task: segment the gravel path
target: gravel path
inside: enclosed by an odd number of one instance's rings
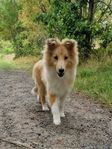
[[[67,98],[65,110],[66,117],[62,119],[62,125],[58,126],[53,125],[52,120],[52,115],[48,112],[42,112],[41,107],[36,101],[36,97],[33,97],[30,93],[30,91],[34,85],[30,75],[26,72],[18,70],[19,71],[0,71],[0,149],[112,149],[112,110],[104,108],[100,105],[95,103],[88,99],[78,94],[73,93]]]

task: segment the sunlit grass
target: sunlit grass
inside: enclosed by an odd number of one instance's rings
[[[20,69],[31,70],[35,62],[38,61],[39,58],[32,56],[28,56],[26,57],[22,57],[15,59],[10,60],[5,58],[4,60],[4,57],[0,57],[0,69]]]
[[[3,60],[0,60],[0,69],[15,69],[16,67],[16,65],[12,62],[7,61]]]
[[[77,78],[75,84],[76,89],[79,91],[80,91],[86,95],[87,95],[94,98],[95,99],[99,99],[101,102],[106,104],[112,106],[112,63],[110,59],[109,60],[102,62],[97,62],[92,60],[85,64],[82,64],[78,69]]]
[[[34,63],[36,63],[39,59],[39,57],[29,56],[25,57],[21,57],[17,59],[16,59],[13,61],[17,67],[18,68],[30,70],[33,68]]]

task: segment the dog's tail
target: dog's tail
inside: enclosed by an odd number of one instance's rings
[[[31,93],[33,95],[37,95],[38,91],[38,88],[36,86],[32,88]]]

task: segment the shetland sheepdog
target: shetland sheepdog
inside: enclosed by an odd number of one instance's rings
[[[64,102],[66,97],[71,90],[73,86],[76,74],[76,72],[78,61],[78,52],[77,43],[75,40],[71,39],[63,39],[61,42],[59,39],[51,38],[47,40],[44,46],[43,54],[43,58],[34,65],[32,75],[35,82],[35,86],[32,90],[32,92],[37,94],[38,99],[40,102],[42,106],[42,110],[47,111],[45,110],[49,110],[48,106],[48,104],[51,109],[51,110],[53,117],[53,122],[55,125],[59,125],[61,122],[61,117],[65,117],[64,110]]]

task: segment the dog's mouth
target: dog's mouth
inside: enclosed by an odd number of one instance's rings
[[[57,72],[57,73],[59,77],[63,77],[64,76],[64,72],[62,73]]]

